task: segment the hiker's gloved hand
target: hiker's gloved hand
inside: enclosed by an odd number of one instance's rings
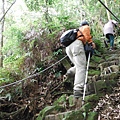
[[[120,25],[117,26],[120,28]]]
[[[95,43],[94,42],[91,43],[93,48],[94,50],[96,47]]]
[[[77,33],[79,30],[80,29],[76,29]]]

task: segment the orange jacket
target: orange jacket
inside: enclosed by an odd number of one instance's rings
[[[93,42],[92,37],[90,33],[90,27],[88,25],[85,25],[79,28],[80,31],[77,32],[77,39],[82,41],[84,45],[87,41],[88,43],[92,43]],[[83,33],[81,34],[81,33]],[[83,36],[82,35],[83,34]],[[79,37],[79,36],[81,36]],[[81,31],[81,32],[80,32]]]

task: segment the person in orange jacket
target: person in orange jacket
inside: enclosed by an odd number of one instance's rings
[[[87,41],[90,45],[91,43],[94,49],[95,48],[95,44],[92,39],[92,37],[90,33],[90,27],[88,23],[89,22],[83,21],[80,26],[79,31],[77,33],[77,39],[82,41],[84,45],[85,44],[86,44]],[[80,36],[80,37],[79,38],[79,36]]]
[[[95,45],[92,39],[92,37],[90,33],[90,28],[88,22],[84,21],[83,21],[80,26],[79,31],[78,29],[77,36],[78,38],[72,43],[68,46],[66,48],[66,53],[71,61],[74,65],[74,66],[69,69],[68,69],[66,74],[68,77],[72,75],[75,75],[74,80],[74,84],[73,93],[75,98],[77,98],[81,97],[83,93],[83,89],[85,80],[86,66],[86,57],[84,48],[84,44],[87,42],[91,44],[93,47],[94,49],[95,47]]]

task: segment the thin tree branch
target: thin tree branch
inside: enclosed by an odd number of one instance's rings
[[[2,19],[6,18],[5,17],[5,16],[12,6],[15,4],[16,0],[15,0],[8,9],[5,13],[0,20],[1,23]]]

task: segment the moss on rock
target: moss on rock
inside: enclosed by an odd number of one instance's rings
[[[60,111],[62,112],[64,108],[61,106],[49,106],[45,107],[42,111],[40,111],[39,115],[36,120],[43,120],[44,119],[46,115],[53,113],[52,112],[56,113]]]
[[[73,111],[70,113],[65,115],[67,116],[63,119],[61,120],[83,120],[84,118],[83,113],[79,110],[77,111]]]
[[[97,120],[98,118],[98,113],[96,112],[89,112],[87,116],[87,119],[85,120]]]

